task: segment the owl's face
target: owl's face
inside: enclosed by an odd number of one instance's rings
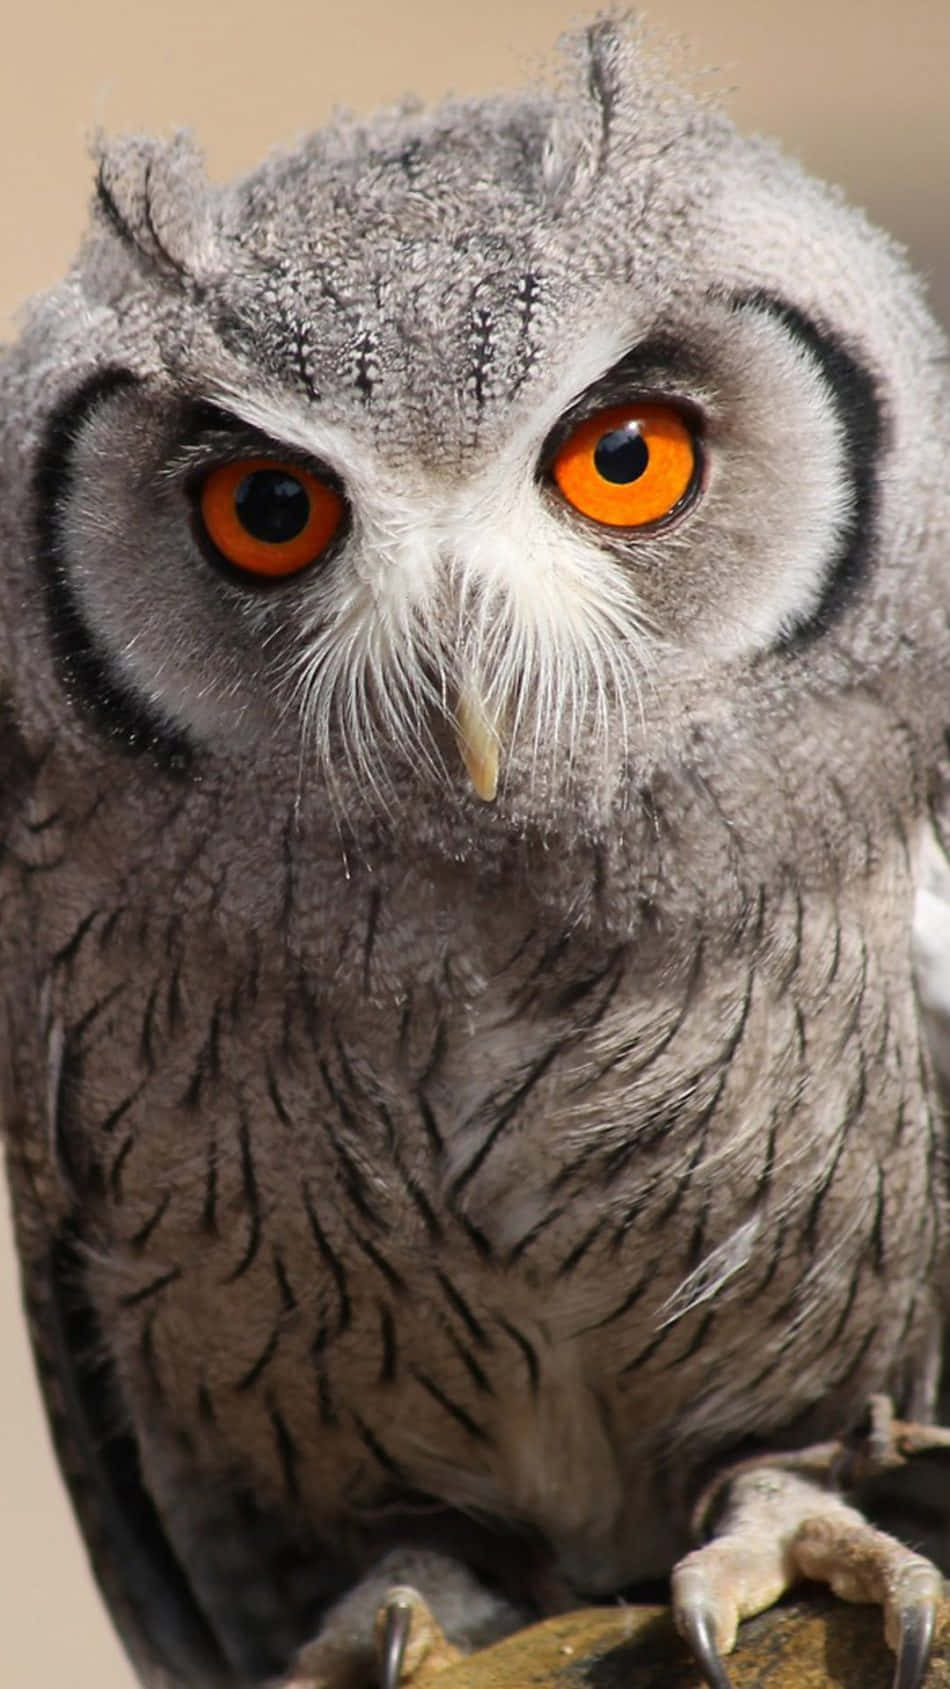
[[[722,118],[665,87],[634,46],[608,34],[593,41],[582,89],[385,115],[316,136],[225,192],[204,186],[186,149],[125,144],[102,160],[99,226],[70,285],[33,328],[47,343],[39,377],[57,421],[45,447],[43,541],[60,652],[73,689],[135,740],[217,756],[260,756],[289,789],[321,791],[338,811],[426,794],[448,809],[493,801],[506,823],[557,813],[568,801],[600,819],[625,803],[646,764],[671,755],[711,700],[748,718],[858,660],[885,667],[899,637],[900,576],[931,522],[941,394],[935,340],[911,283],[884,241],[770,149],[739,139]]]

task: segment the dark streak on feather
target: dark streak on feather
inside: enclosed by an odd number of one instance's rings
[[[307,1185],[302,1180],[300,1188],[311,1233],[322,1260],[334,1280],[338,1301],[337,1336],[350,1327],[352,1312],[345,1271],[341,1262],[331,1247],[317,1217]]]
[[[504,1316],[496,1313],[495,1317],[499,1325],[517,1346],[524,1358],[527,1368],[532,1396],[537,1397],[539,1392],[540,1378],[540,1365],[538,1355],[534,1346],[526,1336]]]
[[[435,1381],[415,1367],[411,1367],[412,1375],[433,1400],[475,1440],[483,1444],[489,1444],[491,1439],[486,1431],[462,1406],[447,1395]]]
[[[252,1389],[263,1374],[277,1351],[280,1339],[280,1328],[278,1324],[272,1331],[265,1346],[254,1362],[233,1386],[236,1393],[245,1393]]]
[[[249,1268],[257,1255],[261,1234],[261,1215],[259,1194],[254,1165],[249,1126],[246,1118],[242,1117],[239,1124],[239,1143],[243,1194],[248,1218],[248,1235],[245,1248],[238,1262],[224,1282],[228,1284],[236,1282]]]

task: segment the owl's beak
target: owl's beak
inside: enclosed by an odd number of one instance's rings
[[[486,802],[493,802],[497,793],[501,745],[500,722],[492,717],[477,687],[470,681],[463,687],[458,700],[455,719],[456,738],[460,754],[477,795]]]

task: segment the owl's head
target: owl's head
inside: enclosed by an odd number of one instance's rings
[[[206,760],[240,756],[339,812],[421,799],[518,824],[555,815],[568,803],[601,820],[624,804],[648,765],[677,754],[689,724],[711,713],[737,733],[780,700],[792,720],[799,694],[846,691],[856,674],[885,673],[926,617],[948,523],[941,462],[947,402],[941,340],[894,246],[769,145],[740,137],[715,107],[672,85],[632,28],[602,20],[572,42],[563,79],[552,89],[338,121],[226,189],[209,187],[187,142],[122,141],[100,155],[93,228],[70,280],[37,308],[8,364],[7,461],[34,498],[27,568],[43,572],[55,663],[41,709],[65,689],[73,705],[65,731]]]

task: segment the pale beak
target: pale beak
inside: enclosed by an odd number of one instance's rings
[[[455,718],[456,739],[461,756],[476,793],[484,802],[493,802],[497,793],[501,747],[500,718],[487,708],[480,691],[473,680],[468,680],[463,688],[458,699]]]

